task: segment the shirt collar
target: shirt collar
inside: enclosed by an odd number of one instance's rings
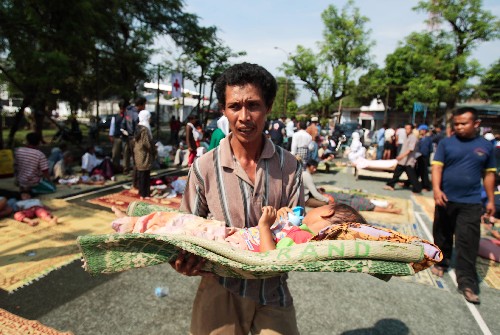
[[[230,141],[233,135],[231,132],[229,135],[221,140],[219,145],[221,148],[220,154],[221,164],[223,167],[227,167],[235,170],[235,160],[233,152],[230,143]],[[275,147],[271,140],[262,135],[264,142],[264,147],[261,153],[260,159],[270,159],[275,153]]]

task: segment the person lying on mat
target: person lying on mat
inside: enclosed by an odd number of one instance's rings
[[[296,244],[305,243],[312,240],[335,239],[341,240],[348,239],[381,240],[408,243],[422,243],[426,257],[426,261],[435,262],[440,260],[441,251],[431,243],[414,236],[406,236],[389,229],[377,228],[368,225],[364,218],[352,207],[342,204],[331,204],[312,209],[298,222],[287,213],[293,213],[292,209],[285,207],[277,211],[269,206],[263,207],[261,217],[257,226],[249,228],[240,228],[226,227],[224,222],[206,219],[190,214],[175,212],[154,212],[141,217],[129,217],[113,206],[113,210],[119,219],[112,222],[113,229],[120,233],[178,234],[195,236],[228,243],[235,248],[257,252],[264,252],[270,250],[284,248]]]
[[[482,229],[481,230],[485,232],[485,236],[480,238],[479,246],[478,255],[483,258],[493,260],[500,263],[500,231],[495,225],[495,218],[491,216],[483,216],[481,225]]]
[[[176,212],[155,212],[139,217],[129,217],[115,207],[111,207],[118,218],[112,222],[112,228],[119,233],[146,233],[163,235],[176,234],[195,236],[228,243],[232,246],[240,249],[260,252],[289,246],[298,243],[304,243],[308,241],[321,230],[333,224],[345,222],[355,222],[366,223],[359,213],[349,206],[333,204],[316,208],[309,211],[305,216],[292,219],[288,213],[293,213],[292,209],[285,207],[278,210],[270,206],[263,207],[261,216],[257,226],[249,228],[242,228],[226,227],[225,223],[221,221],[205,219],[194,215]]]
[[[14,213],[14,220],[25,223],[31,226],[35,226],[39,224],[38,218],[52,224],[57,224],[58,220],[57,216],[52,215],[48,208],[42,204],[39,199],[31,198],[28,193],[22,193],[21,196],[22,196],[21,201],[13,198],[7,200],[5,197],[0,197],[0,217],[6,217],[13,213]]]
[[[366,169],[379,170],[383,171],[390,170],[394,171],[397,165],[398,161],[395,159],[381,160],[383,159],[374,160],[370,160],[362,157],[358,157],[356,160],[352,161],[351,162],[352,165],[359,169]]]
[[[357,211],[370,211],[383,212],[395,214],[401,214],[401,209],[395,208],[393,204],[389,204],[389,202],[382,200],[368,199],[364,197],[352,194],[342,193],[326,192],[324,188],[316,188],[312,175],[316,173],[318,164],[315,160],[309,160],[306,165],[306,169],[303,173],[304,194],[306,199],[305,202],[306,206],[314,208],[335,203],[342,203],[350,206]]]

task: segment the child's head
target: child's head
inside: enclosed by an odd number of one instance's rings
[[[366,220],[353,208],[344,204],[334,203],[336,204],[326,205],[312,209],[305,216],[302,223],[307,225],[309,229],[316,234],[324,228],[333,224],[338,224],[350,222],[355,222],[365,224],[367,224]]]

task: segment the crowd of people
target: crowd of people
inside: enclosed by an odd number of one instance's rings
[[[320,162],[332,160],[338,155],[340,137],[322,131],[317,116],[307,121],[284,117],[267,122],[277,90],[276,80],[266,69],[254,64],[242,63],[230,67],[215,82],[215,91],[223,113],[210,139],[206,137],[199,121],[189,115],[185,128],[185,139],[178,138],[182,126],[176,118],[171,119],[171,140],[180,142],[174,163],[188,166],[190,170],[181,205],[181,211],[203,218],[212,218],[234,228],[265,227],[259,234],[267,234],[278,214],[277,209],[299,207],[320,208],[319,213],[329,206],[342,204],[357,211],[376,211],[399,215],[402,210],[387,202],[350,194],[328,192],[315,186],[312,178]],[[455,132],[449,137],[437,127],[404,125],[394,130],[385,125],[374,133],[373,140],[376,150],[376,160],[396,160],[394,174],[384,188],[393,191],[405,171],[414,193],[433,190],[436,205],[433,231],[435,243],[442,249],[445,257],[432,271],[440,277],[449,267],[453,242],[457,251],[457,278],[459,289],[470,303],[479,303],[479,290],[475,265],[480,239],[479,229],[481,217],[491,219],[496,211],[494,195],[496,172],[495,145],[478,134],[479,121],[475,109],[467,108],[454,111],[452,125]],[[187,276],[201,275],[202,279],[193,305],[191,333],[208,333],[213,330],[247,333],[267,329],[284,334],[298,334],[293,300],[287,286],[287,274],[258,281],[218,277],[201,271],[204,259],[181,253],[171,264],[176,271]],[[145,108],[146,99],[138,98],[132,107],[120,103],[120,113],[113,118],[109,133],[113,146],[111,159],[99,157],[92,145],[81,158],[81,173],[89,179],[96,174],[108,179],[108,170],[133,174],[133,183],[142,199],[150,196],[150,172],[157,155],[150,124],[151,114]],[[22,201],[34,195],[55,191],[54,181],[65,180],[70,173],[75,157],[62,147],[54,151],[49,161],[37,147],[41,140],[35,133],[27,135],[27,145],[15,151],[16,180],[19,184]],[[367,158],[368,153],[363,141],[367,135],[354,131],[346,157],[353,162]],[[39,202],[17,218],[29,224],[34,216],[52,222],[57,221]],[[0,213],[9,213],[6,199],[0,198]],[[276,246],[266,235],[268,250]],[[487,201],[482,203],[481,184]],[[429,164],[432,164],[432,183],[429,177]]]

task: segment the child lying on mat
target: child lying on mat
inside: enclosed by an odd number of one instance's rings
[[[292,209],[285,207],[278,210],[270,206],[263,207],[261,217],[256,227],[238,229],[225,226],[225,222],[206,219],[190,214],[175,212],[154,212],[141,217],[129,217],[114,207],[112,209],[118,218],[112,224],[113,229],[119,233],[179,234],[201,237],[212,240],[226,242],[240,249],[258,252],[285,247],[298,243],[305,243],[324,228],[336,223],[349,222],[361,222],[366,223],[359,213],[349,206],[338,204],[334,204],[311,209],[303,218],[301,224],[295,226],[288,220],[288,213],[292,213]]]
[[[423,244],[426,257],[426,261],[433,263],[441,259],[441,251],[431,243],[414,236],[406,236],[392,230],[381,228],[376,228],[368,225],[362,216],[350,206],[342,204],[331,204],[311,209],[303,218],[299,226],[293,225],[288,218],[288,213],[293,211],[285,207],[277,211],[269,206],[263,207],[263,213],[256,227],[239,229],[226,227],[224,222],[206,219],[190,214],[185,214],[177,212],[156,212],[140,217],[129,217],[114,207],[113,209],[118,218],[112,224],[113,229],[120,233],[180,234],[196,236],[227,243],[239,249],[261,252],[286,247],[298,243],[303,243],[313,240],[332,239],[343,240],[352,239],[381,240],[395,242]]]
[[[4,197],[0,196],[0,218],[8,216],[12,213],[14,213],[14,219],[20,222],[26,223],[30,226],[35,226],[39,224],[38,218],[51,224],[58,224],[58,218],[52,214],[47,207],[43,205],[39,199],[30,198],[28,193],[21,194],[22,200],[19,200],[12,198],[8,200]]]

